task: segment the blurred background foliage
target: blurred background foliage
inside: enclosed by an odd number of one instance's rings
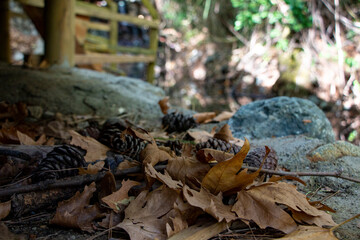
[[[200,111],[208,110],[212,111],[229,110],[233,111],[252,101],[281,95],[303,97],[313,101],[326,112],[339,139],[348,140],[356,143],[360,143],[360,89],[359,85],[360,47],[360,0],[318,0],[233,0],[229,1],[213,0],[155,0],[156,4],[163,17],[162,46],[159,53],[158,76],[158,84],[168,91],[174,103]]]

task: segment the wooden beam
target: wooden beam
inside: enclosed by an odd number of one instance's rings
[[[149,0],[141,0],[143,5],[147,8],[149,12],[153,19],[159,19],[159,16],[157,11],[153,5]]]
[[[9,4],[9,0],[1,0],[0,3],[0,55],[0,61],[6,62],[9,63],[11,62],[11,58],[10,39],[10,21],[9,23],[10,15]]]
[[[49,65],[56,65],[64,67],[74,67],[75,41],[75,0],[45,0],[45,13],[44,11],[45,19],[45,59]]]
[[[45,0],[15,0],[18,2],[25,5],[29,5],[31,6],[43,8],[45,6],[44,1]]]
[[[77,17],[75,20],[76,24],[79,24],[91,29],[103,31],[109,31],[110,29],[110,28],[109,24],[103,23],[93,22],[86,20],[81,19]]]
[[[76,64],[85,64],[106,63],[126,63],[145,62],[153,62],[155,58],[154,56],[136,55],[138,56],[123,54],[125,55],[104,54],[97,54],[93,53],[95,54],[76,54],[75,56],[75,60]]]
[[[131,23],[138,26],[154,28],[159,28],[160,21],[158,20],[150,20],[142,19],[132,16],[122,14],[114,13],[107,9],[106,8],[98,7],[96,5],[84,2],[78,1],[76,3],[76,14],[87,16],[97,17],[100,18],[110,20],[114,20],[118,21]]]

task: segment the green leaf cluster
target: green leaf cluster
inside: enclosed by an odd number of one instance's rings
[[[234,25],[235,30],[240,31],[252,31],[255,26],[262,24],[266,20],[272,25],[278,23],[287,27],[294,32],[298,32],[303,29],[308,28],[312,26],[312,18],[306,3],[302,0],[281,0],[277,1],[273,0],[231,0],[233,6],[238,12],[235,20]],[[283,9],[288,9],[287,11]]]

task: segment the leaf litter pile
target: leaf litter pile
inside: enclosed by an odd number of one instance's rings
[[[162,130],[149,132],[122,119],[110,119],[102,124],[88,117],[65,117],[59,114],[48,120],[29,121],[27,105],[21,103],[15,104],[0,103],[0,185],[0,227],[9,239],[15,238],[5,225],[18,223],[23,219],[37,220],[43,216],[47,225],[55,225],[92,234],[90,239],[100,238],[143,239],[267,239],[275,238],[288,239],[336,239],[332,232],[336,224],[329,213],[334,211],[322,203],[309,201],[305,195],[297,191],[294,182],[306,183],[295,177],[272,175],[265,170],[277,170],[277,153],[267,147],[251,149],[248,139],[241,140],[233,137],[228,125],[210,133],[205,131],[189,131],[189,129],[203,123],[221,121],[230,117],[231,113],[222,113],[216,116],[213,112],[188,116],[174,112],[168,113],[167,98],[158,103],[164,113]],[[37,239],[36,234],[31,234],[30,239]]]

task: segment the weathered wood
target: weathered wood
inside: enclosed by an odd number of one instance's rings
[[[154,62],[156,56],[152,56],[138,55],[137,56],[124,54],[125,55],[104,54],[97,54],[93,53],[95,54],[76,54],[75,57],[75,62],[78,64],[84,64],[105,63],[125,63],[146,62]]]
[[[143,5],[147,8],[150,14],[153,19],[159,19],[159,16],[157,11],[150,1],[148,0],[141,0]]]
[[[65,67],[70,67],[74,66],[75,40],[75,0],[69,0],[65,1],[61,0],[45,0],[45,13],[44,11],[45,19],[45,60],[51,65],[57,65]]]
[[[134,24],[134,25],[153,28],[158,28],[161,21],[157,20],[150,20],[142,19],[132,16],[117,13],[113,13],[109,10],[105,8],[98,7],[92,4],[84,2],[78,1],[76,3],[76,14],[88,16],[91,16],[100,18],[110,20],[122,21]]]
[[[112,19],[111,21],[110,19],[110,35],[109,44],[110,50],[114,51],[112,52],[115,53],[116,53],[116,47],[118,44],[118,23],[117,21]],[[116,14],[118,8],[116,3],[112,1],[108,1],[110,11],[114,14]]]
[[[29,5],[31,6],[43,8],[45,5],[44,0],[16,0],[16,1],[25,5]]]
[[[103,23],[93,22],[85,20],[82,19],[77,17],[75,20],[76,24],[82,25],[88,28],[96,30],[105,31],[109,31],[110,29],[110,28],[109,24]]]
[[[9,4],[9,0],[3,0],[1,1],[0,2],[0,61],[6,62],[9,63],[11,62],[11,58],[10,39],[10,21],[9,23],[10,15]]]

